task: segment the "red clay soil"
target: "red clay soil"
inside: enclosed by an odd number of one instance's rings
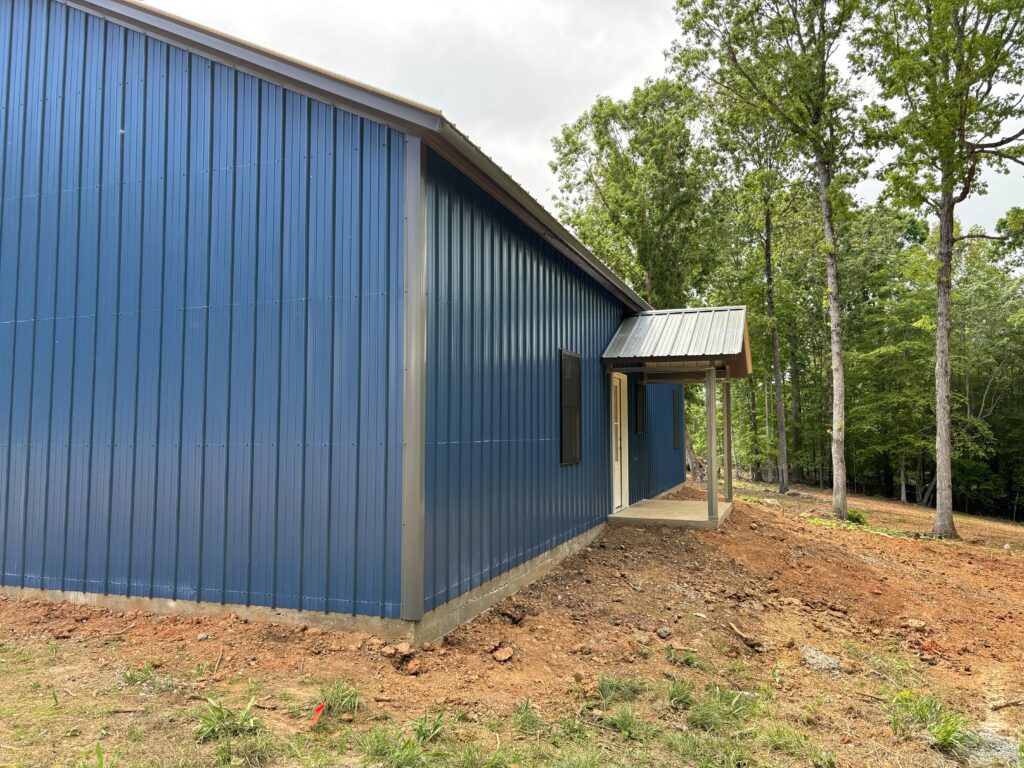
[[[452,634],[444,642],[405,656],[372,636],[274,624],[247,623],[229,613],[213,618],[160,617],[145,613],[114,614],[97,608],[0,598],[0,642],[28,646],[60,643],[65,661],[51,672],[69,696],[86,695],[103,675],[149,663],[175,679],[190,675],[197,696],[249,676],[267,681],[266,691],[292,691],[303,702],[314,680],[344,678],[357,685],[375,709],[408,719],[436,705],[463,710],[474,720],[506,716],[526,697],[546,716],[555,717],[580,707],[572,692],[592,686],[600,674],[665,675],[678,672],[662,652],[665,645],[691,649],[721,668],[734,658],[762,679],[779,678],[779,707],[806,708],[825,695],[826,741],[841,752],[840,765],[888,765],[911,750],[909,765],[943,764],[935,752],[892,743],[878,693],[887,681],[867,659],[894,653],[917,659],[928,686],[945,691],[980,724],[1011,734],[1024,725],[1024,707],[991,708],[1024,695],[1024,528],[980,519],[957,519],[963,542],[952,543],[827,527],[809,521],[827,513],[828,498],[809,489],[785,498],[749,487],[737,493],[758,493],[758,503],[739,496],[722,532],[615,527],[539,581]],[[873,527],[925,532],[931,523],[926,509],[852,496],[850,504],[866,513]],[[842,658],[842,675],[808,669],[802,649],[809,646]],[[268,717],[285,722],[284,703],[272,695],[260,702]],[[682,497],[700,498],[701,489],[684,489]]]

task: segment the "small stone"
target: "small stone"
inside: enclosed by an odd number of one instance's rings
[[[408,663],[405,668],[406,674],[413,676],[421,674],[423,670],[423,664],[421,659],[413,658]]]
[[[672,630],[668,627],[661,627],[656,630],[656,633],[660,639],[664,640],[668,640],[673,635]]]
[[[1010,543],[1005,543],[1003,549],[1006,551],[1011,551],[1012,547]]]
[[[340,720],[344,722],[353,722],[354,716],[350,713],[342,713],[340,716]]]
[[[924,621],[917,619],[906,619],[903,623],[903,627],[906,628],[919,631],[925,629],[927,625]]]
[[[200,633],[196,636],[197,641],[204,641],[209,639],[209,635],[206,633]]]
[[[396,648],[393,646],[384,646],[380,651],[380,655],[388,658],[392,658],[396,656],[397,652]]]
[[[513,655],[513,649],[508,646],[502,646],[494,651],[492,654],[493,658],[500,663],[505,663],[512,659]]]
[[[414,650],[411,644],[406,641],[398,643],[394,646],[397,654],[403,658],[411,657],[414,653]]]
[[[751,522],[750,525],[750,529],[755,531],[758,530],[758,526],[756,522]]]
[[[841,670],[841,662],[839,658],[826,653],[818,649],[806,645],[802,650],[806,665],[818,671],[836,674]]]

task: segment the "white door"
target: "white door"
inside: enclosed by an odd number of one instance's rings
[[[611,407],[611,433],[613,509],[617,510],[628,506],[628,401],[627,378],[622,374],[612,374]]]

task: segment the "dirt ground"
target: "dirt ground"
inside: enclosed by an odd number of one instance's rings
[[[933,695],[996,746],[1014,744],[1010,752],[978,747],[960,757],[981,765],[1016,765],[1016,741],[1024,723],[1024,700],[1024,526],[959,516],[960,543],[905,535],[930,529],[930,511],[876,499],[851,496],[850,505],[867,515],[868,528],[824,524],[830,499],[810,487],[783,497],[765,487],[740,484],[732,515],[720,532],[614,527],[542,579],[436,644],[409,654],[368,635],[242,621],[229,612],[217,618],[181,618],[0,598],[0,766],[98,765],[97,743],[108,765],[359,765],[368,751],[366,733],[376,727],[404,733],[414,718],[443,709],[449,722],[445,745],[417,762],[377,761],[384,765],[650,765],[934,766],[955,764],[924,735],[894,732],[890,703],[903,689]],[[731,762],[707,745],[689,753],[682,740],[699,721],[665,703],[663,687],[682,678],[699,694],[718,686],[755,695],[765,704],[756,718],[714,739],[746,752]],[[233,756],[193,736],[207,696],[239,708],[252,698],[260,720],[280,745],[263,756]],[[647,737],[615,732],[601,677],[644,681],[635,712],[651,724]],[[314,730],[308,723],[321,683],[350,682],[366,700],[362,710]],[[815,748],[786,748],[780,727]],[[702,498],[701,488],[686,488],[682,497]]]

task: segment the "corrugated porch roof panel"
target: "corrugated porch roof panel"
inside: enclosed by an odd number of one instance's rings
[[[745,307],[715,307],[711,308],[677,309],[641,313],[625,319],[604,352],[603,360],[626,360],[671,358],[684,359],[703,359],[739,354],[743,351],[745,319]]]

